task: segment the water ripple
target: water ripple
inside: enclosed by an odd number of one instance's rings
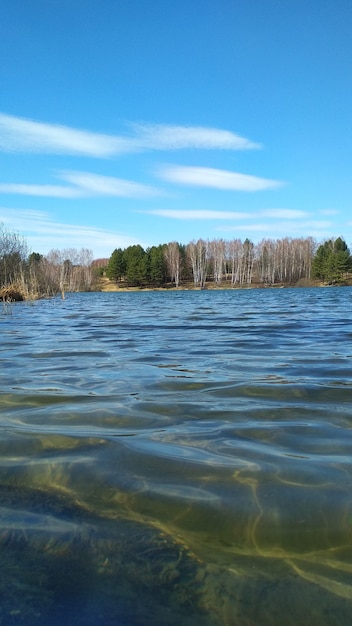
[[[54,580],[59,577],[61,546],[69,555],[75,542],[85,548],[79,555],[81,571],[93,571],[102,607],[104,601],[97,575],[121,576],[131,582],[124,590],[124,601],[142,583],[159,609],[152,624],[177,624],[180,614],[185,625],[202,623],[253,626],[259,623],[255,607],[261,607],[261,626],[275,624],[279,589],[285,603],[285,624],[303,624],[307,613],[311,626],[349,626],[352,595],[352,413],[351,408],[352,362],[351,288],[323,290],[309,289],[91,294],[68,294],[67,299],[14,304],[12,316],[0,316],[1,347],[0,398],[2,437],[0,443],[0,489],[4,495],[0,509],[0,538],[10,563],[12,550],[25,573],[37,554],[41,567],[37,580]],[[11,623],[42,626],[56,621],[36,616],[30,598],[37,597],[44,615],[55,594],[49,584],[45,597],[22,581],[28,592],[20,602],[22,614]],[[127,548],[115,537],[110,545],[104,528],[117,519],[122,526]],[[166,604],[173,601],[175,619],[167,617],[156,595],[161,581]],[[110,617],[101,608],[102,623],[94,612],[95,624],[111,622],[114,604],[109,596]],[[144,612],[125,619],[125,624],[149,623]],[[39,560],[43,545],[48,546],[49,560]],[[40,511],[32,510],[29,493],[40,505]],[[111,545],[119,561],[109,564]],[[12,564],[6,575],[13,588]],[[89,569],[82,554],[89,553]],[[59,511],[69,511],[61,522]],[[12,489],[20,506],[9,495]],[[85,613],[85,625],[92,624]]]

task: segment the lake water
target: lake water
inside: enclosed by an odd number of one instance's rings
[[[352,608],[352,288],[68,294],[66,298],[0,307],[0,381],[1,401],[0,476],[0,625],[51,626],[200,626],[351,626]]]

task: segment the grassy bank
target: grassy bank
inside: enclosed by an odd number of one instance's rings
[[[119,283],[114,282],[105,277],[99,277],[95,286],[95,291],[106,292],[122,292],[145,291],[179,291],[200,290],[200,286],[195,286],[193,281],[184,281],[177,289],[173,283],[168,283],[162,287],[144,286],[130,287],[123,282]],[[278,283],[273,285],[253,282],[248,285],[232,284],[231,281],[223,281],[219,284],[212,281],[206,283],[205,290],[220,290],[227,289],[232,290],[237,289],[259,289],[297,287],[320,287],[335,286],[320,281],[304,279],[299,281],[295,284],[290,284]],[[338,284],[341,286],[352,286],[352,277]]]

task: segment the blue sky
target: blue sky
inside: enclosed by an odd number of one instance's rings
[[[139,243],[144,247],[176,240],[184,244],[196,238],[252,239],[314,236],[318,241],[342,235],[350,247],[352,243],[352,159],[350,134],[352,127],[352,4],[350,0],[75,0],[1,0],[0,35],[0,222],[25,236],[31,249],[46,254],[51,248],[90,248],[97,257],[109,257],[114,248]]]

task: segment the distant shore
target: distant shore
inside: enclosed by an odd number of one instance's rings
[[[225,281],[218,283],[210,281],[203,287],[195,285],[193,281],[184,282],[177,287],[171,282],[162,286],[143,285],[141,286],[128,286],[124,283],[116,283],[105,277],[100,277],[96,282],[90,292],[103,293],[143,292],[194,291],[207,291],[234,290],[239,291],[260,289],[258,290],[292,288],[303,288],[316,287],[320,288],[352,286],[352,278],[340,283],[325,283],[318,281],[301,280],[294,284],[277,283],[273,284],[259,283],[253,282],[250,284],[233,284],[229,281]],[[29,294],[16,285],[10,285],[0,289],[0,302],[7,303],[29,300],[42,299],[44,296]],[[63,297],[65,296],[66,288],[63,293]]]
[[[107,278],[101,277],[97,282],[94,291],[103,292],[118,292],[163,291],[196,291],[203,290],[207,291],[218,290],[240,290],[277,288],[317,287],[352,286],[352,279],[343,283],[329,284],[318,281],[310,281],[306,280],[293,284],[278,283],[274,284],[252,283],[247,285],[233,284],[229,281],[224,281],[218,284],[212,281],[208,283],[202,288],[196,285],[191,281],[183,283],[177,287],[170,283],[160,287],[146,286],[127,286],[123,283],[115,283]]]

